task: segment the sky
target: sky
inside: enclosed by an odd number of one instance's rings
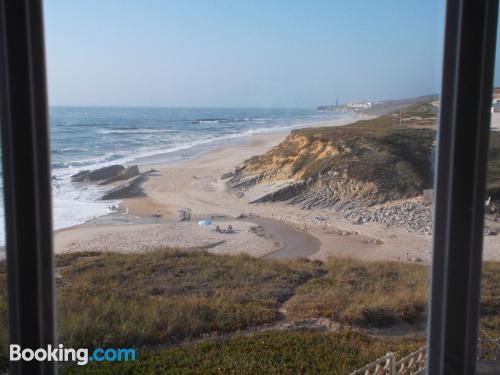
[[[411,97],[439,92],[444,25],[444,0],[403,1],[399,0],[327,0],[305,1],[283,0],[221,1],[135,0],[45,0],[45,12],[49,97],[50,105],[148,106],[183,107],[274,107],[313,108],[322,104],[343,103],[358,99],[375,100]]]

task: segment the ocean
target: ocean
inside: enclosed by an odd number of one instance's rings
[[[317,111],[308,109],[233,109],[211,108],[138,108],[74,107],[50,107],[50,130],[54,228],[58,229],[73,226],[110,212],[112,206],[119,202],[101,201],[97,200],[107,188],[92,186],[83,186],[71,183],[70,177],[80,170],[97,168],[113,164],[142,164],[153,161],[177,162],[194,157],[221,144],[240,141],[246,136],[257,133],[270,132],[298,128],[324,121],[340,120],[347,115]],[[0,246],[4,244],[4,211],[2,198],[0,202]]]

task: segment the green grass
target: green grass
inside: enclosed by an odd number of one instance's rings
[[[240,375],[269,374],[346,374],[391,351],[403,355],[416,350],[423,345],[423,341],[409,338],[385,339],[376,339],[357,333],[325,334],[314,332],[285,332],[273,331],[253,335],[248,337],[236,336],[230,339],[187,345],[178,348],[139,352],[135,363],[110,363],[68,368],[66,373],[105,374],[204,374],[236,374]]]

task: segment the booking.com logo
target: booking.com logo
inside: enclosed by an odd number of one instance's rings
[[[71,348],[64,348],[63,344],[59,344],[58,347],[52,347],[52,345],[48,345],[47,348],[29,349],[30,348],[21,349],[21,345],[12,344],[10,347],[10,361],[34,361],[75,362],[79,365],[85,365],[90,362],[101,362],[105,361],[109,362],[136,361],[136,350],[131,348],[95,348],[89,356],[89,350],[84,348],[75,349]]]

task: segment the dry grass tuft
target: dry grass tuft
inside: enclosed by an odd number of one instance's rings
[[[62,277],[58,282],[58,298],[61,341],[79,346],[134,344],[139,345],[174,342],[198,336],[203,333],[216,331],[223,332],[234,331],[273,321],[279,318],[278,306],[293,294],[294,288],[310,279],[318,272],[319,264],[307,261],[281,262],[253,258],[244,255],[234,256],[216,256],[201,250],[189,252],[164,249],[145,254],[118,254],[112,253],[63,255],[57,258]]]
[[[375,262],[371,263],[349,259],[331,259],[325,264],[326,274],[320,278],[316,278],[297,288],[295,294],[284,306],[290,314],[296,318],[317,317],[327,317],[339,322],[369,327],[386,327],[402,322],[413,323],[422,318],[427,304],[427,267],[419,265],[389,262]]]
[[[390,262],[367,262],[349,259],[332,259],[325,263],[306,261],[278,261],[241,256],[214,255],[202,250],[189,252],[165,249],[139,254],[93,253],[76,253],[57,256],[57,293],[60,342],[73,347],[113,346],[138,347],[157,344],[172,344],[212,332],[233,332],[279,319],[279,308],[284,306],[290,319],[327,317],[336,321],[364,327],[387,327],[401,323],[413,324],[426,318],[428,268],[422,265]],[[328,368],[351,369],[389,350],[412,350],[422,343],[401,337],[393,340],[373,339],[357,334],[327,334],[307,332],[270,332],[270,333],[143,353],[137,371],[147,373],[156,362],[161,369],[177,368],[180,373],[209,373],[214,368],[222,368],[226,372],[255,373],[261,365],[263,370],[278,374],[317,366],[318,372]],[[481,312],[481,332],[483,337],[500,337],[500,262],[486,262],[483,268]],[[6,368],[7,330],[5,264],[0,262],[0,354],[0,369]],[[119,368],[113,367],[85,367],[90,371],[109,373]],[[244,364],[243,372],[238,372],[235,365]]]

